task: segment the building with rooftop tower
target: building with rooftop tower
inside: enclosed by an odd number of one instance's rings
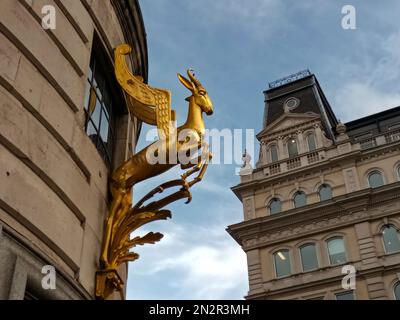
[[[340,123],[328,102],[315,75],[306,70],[271,83],[265,93],[265,106],[263,130],[256,136],[261,145],[257,166],[248,174],[243,174],[239,184],[233,187],[233,191],[243,204],[244,221],[228,227],[228,231],[247,254],[249,287],[246,299],[400,299],[400,107],[388,110],[346,123]],[[349,281],[342,283],[343,278],[355,267],[355,287]]]

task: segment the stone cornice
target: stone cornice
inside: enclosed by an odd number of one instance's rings
[[[232,225],[227,228],[228,233],[242,246],[245,251],[289,239],[297,238],[306,235],[340,227],[364,220],[374,219],[392,214],[398,214],[398,211],[390,212],[390,210],[366,210],[369,208],[381,205],[388,201],[400,198],[400,181],[374,189],[365,189],[355,192],[337,197],[329,201],[312,204],[302,208],[292,209],[275,215],[262,217]]]

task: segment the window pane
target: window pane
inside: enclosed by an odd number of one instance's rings
[[[271,200],[269,207],[270,211],[270,214],[275,214],[281,212],[281,210],[282,204],[280,200],[275,198],[276,199]]]
[[[103,109],[101,118],[100,135],[103,141],[103,142],[107,143],[108,142],[108,138],[109,126],[108,120],[104,111],[104,109]]]
[[[276,271],[276,275],[277,277],[281,277],[286,276],[291,274],[291,269],[289,251],[287,250],[282,250],[274,254],[275,267]]]
[[[313,151],[316,150],[316,145],[315,138],[314,134],[309,134],[307,137],[307,142],[309,150],[309,151]]]
[[[94,81],[95,87],[98,94],[99,99],[102,100],[103,98],[103,93],[106,89],[106,84],[105,79],[100,66],[97,63],[96,67]]]
[[[400,250],[400,246],[399,233],[393,226],[389,226],[384,228],[382,232],[385,249],[387,253],[395,252]]]
[[[295,139],[289,139],[287,143],[287,144],[288,149],[289,157],[294,157],[298,155],[297,143]]]
[[[314,244],[309,244],[300,248],[301,260],[302,261],[303,271],[306,271],[318,268],[318,261],[316,252],[316,248]]]
[[[90,117],[97,129],[99,129],[100,125],[100,121],[101,105],[100,101],[97,99],[95,104],[94,106],[94,110],[89,110],[89,115]],[[91,111],[93,112],[90,112]]]
[[[92,122],[92,121],[89,120],[87,127],[87,134],[94,144],[97,145],[98,136],[97,131]]]
[[[271,146],[270,148],[270,152],[271,162],[273,162],[278,161],[278,156],[277,147],[275,146]]]
[[[400,282],[396,284],[394,288],[394,292],[396,300],[400,300]]]
[[[343,239],[339,238],[337,238],[328,241],[328,247],[329,257],[331,265],[333,265],[343,263],[346,261],[346,257],[344,244]]]
[[[374,171],[376,172],[372,172],[368,177],[369,185],[371,188],[381,187],[380,186],[384,185],[384,183],[382,175],[380,172]]]
[[[354,300],[354,295],[352,291],[350,291],[348,292],[340,293],[336,294],[336,300]]]
[[[332,198],[332,190],[330,186],[328,185],[323,185],[320,189],[319,191],[320,201],[323,201],[328,200]]]
[[[295,208],[301,207],[306,205],[306,197],[305,193],[301,192],[296,193],[296,194],[294,198],[294,204]]]

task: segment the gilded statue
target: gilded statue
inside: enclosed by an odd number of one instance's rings
[[[96,275],[96,298],[105,299],[114,291],[122,291],[123,281],[118,273],[118,267],[123,263],[137,259],[139,255],[129,250],[136,246],[159,241],[164,235],[151,232],[142,237],[131,237],[131,233],[141,226],[151,221],[170,218],[170,211],[161,209],[170,203],[186,197],[190,203],[191,197],[190,187],[202,180],[212,155],[204,141],[205,127],[203,119],[203,113],[210,116],[213,112],[213,106],[206,90],[195,76],[191,69],[187,70],[187,78],[179,73],[178,78],[182,85],[188,89],[191,94],[186,100],[190,104],[187,119],[183,126],[175,127],[175,111],[171,109],[171,94],[168,90],[151,87],[143,82],[143,78],[134,75],[130,72],[124,57],[131,52],[131,47],[125,43],[115,49],[115,74],[118,82],[126,94],[129,106],[130,112],[140,120],[151,125],[157,126],[159,139],[134,155],[119,166],[112,174],[110,178],[110,188],[112,200],[104,226],[104,233],[100,258],[100,269]],[[137,183],[166,172],[178,164],[181,169],[186,171],[177,179],[164,183],[151,191],[132,207],[132,187]],[[178,187],[177,191],[161,199],[146,204],[148,200],[168,189]]]

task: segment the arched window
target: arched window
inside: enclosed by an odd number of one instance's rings
[[[286,250],[281,250],[275,253],[274,254],[275,271],[278,278],[281,277],[287,276],[291,274],[291,267],[289,250],[285,249]]]
[[[270,214],[275,214],[281,212],[282,206],[282,205],[281,201],[277,198],[273,198],[270,202],[268,207],[269,207]]]
[[[325,184],[324,184],[320,187],[319,192],[320,201],[323,201],[328,200],[332,198],[332,189],[329,185]]]
[[[397,282],[394,287],[394,295],[396,300],[400,300],[400,282]]]
[[[315,150],[317,149],[316,144],[315,135],[311,133],[312,134],[308,134],[306,138],[308,147],[308,149],[310,152]]]
[[[312,270],[318,268],[318,260],[316,251],[316,247],[314,243],[304,244],[300,249],[300,253],[303,271],[307,271]]]
[[[298,155],[298,151],[297,142],[295,138],[290,138],[287,142],[288,153],[290,158],[295,157]]]
[[[372,171],[368,176],[368,182],[370,187],[372,188],[376,188],[381,186],[384,185],[384,182],[382,174],[378,171],[374,170],[376,171]]]
[[[271,147],[270,145],[269,152],[270,162],[274,162],[278,161],[278,150],[276,145],[272,145]]]
[[[400,181],[400,164],[397,168],[397,177]]]
[[[392,225],[388,225],[383,228],[382,232],[382,236],[386,254],[387,253],[390,253],[398,251],[400,251],[400,238],[399,231]]]
[[[296,192],[293,199],[294,207],[297,208],[304,206],[307,204],[307,198],[305,193],[300,191]]]
[[[340,264],[346,262],[346,254],[345,249],[344,242],[342,238],[332,238],[328,240],[327,239],[327,244],[330,263],[332,265]]]

